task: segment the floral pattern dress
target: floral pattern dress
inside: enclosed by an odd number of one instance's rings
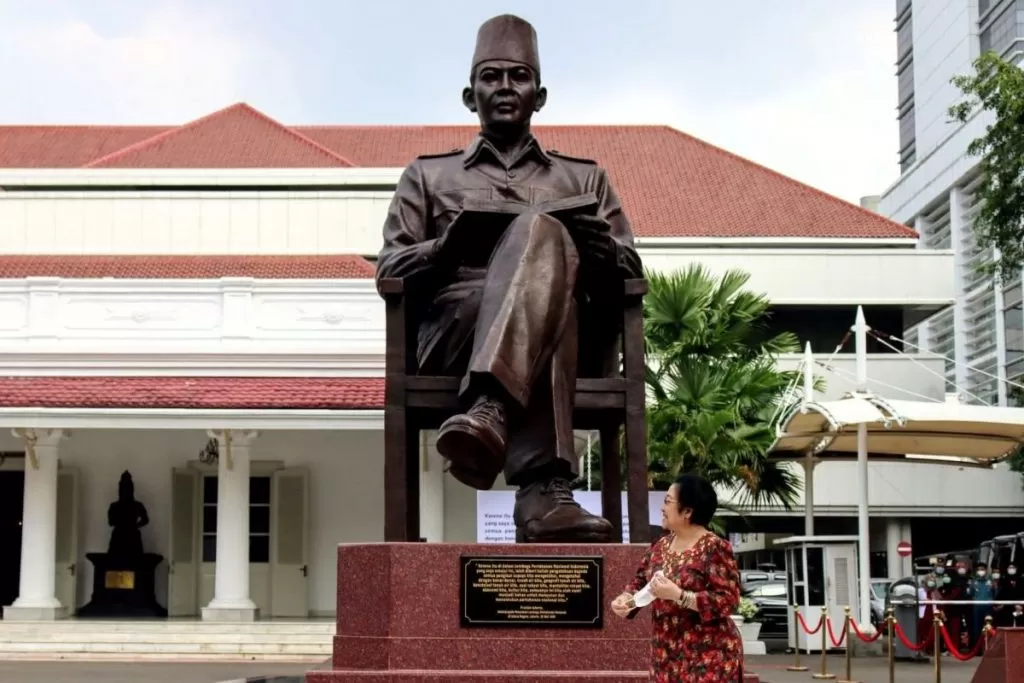
[[[642,588],[659,569],[673,582],[684,590],[695,593],[697,610],[693,611],[667,600],[655,600],[651,605],[654,630],[651,646],[650,680],[655,683],[740,683],[742,679],[743,645],[739,631],[730,617],[738,606],[740,597],[740,577],[730,544],[713,533],[706,533],[691,547],[680,552],[671,551],[672,535],[661,537],[647,552],[635,577],[626,587],[626,592],[633,594]]]

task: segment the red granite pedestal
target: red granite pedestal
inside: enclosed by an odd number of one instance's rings
[[[567,683],[598,680],[646,681],[651,623],[646,613],[633,620],[620,619],[607,610],[602,628],[464,627],[460,625],[460,555],[603,556],[604,603],[612,600],[635,572],[645,548],[637,545],[502,545],[403,543],[339,545],[337,625],[333,651],[333,670],[307,673],[306,683],[331,683],[369,681],[397,683],[484,681],[491,683],[556,679]]]
[[[972,679],[972,683],[1024,683],[1024,628],[1003,628],[998,629],[994,639],[987,650]]]
[[[638,545],[501,545],[409,543],[343,544],[338,547],[338,583],[337,626],[333,649],[332,670],[308,672],[305,683],[377,682],[398,683],[522,683],[555,679],[561,683],[648,681],[649,644],[652,627],[647,609],[632,620],[621,619],[606,608],[602,628],[465,627],[460,624],[460,557],[507,555],[552,556],[601,556],[603,560],[603,605],[607,605],[635,573],[646,547]]]

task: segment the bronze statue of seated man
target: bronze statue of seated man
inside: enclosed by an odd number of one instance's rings
[[[532,25],[517,17],[502,14],[481,25],[463,103],[480,118],[481,132],[466,149],[418,157],[406,168],[398,184],[383,231],[384,243],[377,264],[377,278],[403,278],[408,293],[422,303],[417,339],[417,360],[420,373],[462,376],[460,395],[466,411],[447,420],[438,431],[437,450],[450,463],[449,474],[468,486],[490,489],[500,472],[517,491],[515,514],[518,542],[604,542],[613,531],[609,521],[583,510],[573,499],[569,484],[578,475],[572,427],[573,398],[578,370],[613,347],[622,310],[615,311],[623,280],[643,275],[629,225],[605,171],[594,162],[544,149],[530,131],[531,116],[545,105],[547,92],[541,83],[536,35]]]

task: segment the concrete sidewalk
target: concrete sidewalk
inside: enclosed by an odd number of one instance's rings
[[[0,661],[0,682],[5,683],[213,683],[263,675],[270,676],[298,676],[320,666],[313,664],[262,663],[258,662],[236,663],[178,663],[144,662],[128,663],[72,661],[56,662]]]
[[[34,662],[0,661],[0,683],[215,683],[260,675],[299,676],[310,670],[325,665],[246,662],[242,663],[171,663],[152,662],[120,663],[68,661],[62,662]],[[809,672],[789,672],[784,669],[792,663],[792,656],[771,655],[749,658],[747,664],[750,670],[760,675],[765,683],[814,683],[811,674],[817,672],[820,659],[809,662],[804,657],[804,664],[813,665]],[[888,668],[886,658],[863,658],[853,660],[853,679],[859,683],[888,683]],[[898,663],[896,673],[896,683],[933,683],[934,671],[930,663]],[[969,683],[976,667],[977,661],[963,664],[945,656],[942,661],[942,683]],[[829,658],[828,672],[844,676],[844,658],[840,655]]]
[[[812,674],[820,672],[820,656],[802,657],[801,663],[811,669],[806,672],[788,672],[785,668],[793,663],[793,655],[770,655],[762,657],[748,657],[746,663],[748,669],[759,675],[764,683],[813,683]],[[888,683],[888,660],[884,657],[866,657],[852,659],[852,679],[860,683]],[[929,661],[920,663],[896,662],[895,683],[934,683],[935,675],[933,664]],[[978,659],[963,664],[950,657],[943,657],[941,663],[942,683],[969,683],[978,664]],[[828,657],[828,672],[837,675],[838,680],[845,678],[845,657],[839,655]]]

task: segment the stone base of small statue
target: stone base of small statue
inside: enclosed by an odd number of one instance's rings
[[[94,567],[93,593],[90,602],[78,610],[77,615],[83,617],[142,618],[161,618],[167,616],[167,610],[157,602],[155,592],[155,570],[163,560],[163,555],[147,553],[132,557],[120,557],[104,553],[89,553],[85,555]]]

